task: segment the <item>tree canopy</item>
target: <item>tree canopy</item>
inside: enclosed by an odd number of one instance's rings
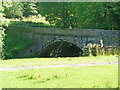
[[[23,16],[27,17],[31,15],[37,15],[38,14],[37,7],[35,2],[23,2]]]
[[[120,17],[120,2],[53,2],[55,3],[51,2],[5,2],[3,3],[4,11],[4,16],[8,18],[12,18],[27,17],[31,15],[36,15],[40,14],[45,17],[46,17],[46,20],[49,21],[50,24],[54,24],[56,27],[67,28],[73,28],[98,29],[119,29]]]
[[[23,7],[22,3],[18,2],[4,2],[4,4],[3,4],[5,11],[4,9],[5,17],[10,18],[18,18],[23,16]],[[6,4],[7,4],[7,5],[6,6]]]
[[[39,3],[40,11],[39,11],[42,15],[46,17],[46,21],[47,20],[51,23],[53,23],[57,25],[58,27],[71,28],[85,28],[106,29],[119,29],[120,14],[119,13],[120,10],[119,5],[120,3],[118,2],[114,3],[98,2],[67,2],[63,2],[59,3],[59,2],[54,3],[48,2],[47,3],[43,2],[44,3]]]
[[[7,25],[8,21],[3,17],[4,13],[3,14],[4,9],[2,5],[2,2],[0,2],[0,60],[1,58],[2,51],[3,47],[3,43],[4,45],[3,40],[5,35],[4,33],[4,29],[5,28],[1,27]]]

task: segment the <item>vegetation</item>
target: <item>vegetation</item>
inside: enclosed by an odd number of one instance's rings
[[[57,27],[68,28],[75,28],[99,29],[120,29],[119,27],[120,15],[120,7],[119,9],[120,2],[87,2],[89,3],[83,2],[76,2],[78,3],[72,2],[54,2],[56,3],[48,2],[4,2],[3,5],[4,9],[5,7],[4,14],[5,14],[4,16],[8,18],[21,18],[28,17],[32,15],[34,16],[38,16],[40,14],[45,17],[47,18],[45,19],[51,23],[49,24],[53,24],[57,26]]]
[[[97,45],[90,45],[82,50],[87,50],[85,54],[89,57],[84,57],[50,58],[33,58],[15,59],[19,54],[19,52],[25,49],[36,41],[29,37],[31,31],[30,27],[51,27],[68,28],[73,29],[71,28],[90,29],[104,29],[109,30],[107,29],[113,30],[117,29],[118,30],[120,29],[119,25],[120,21],[120,2],[103,2],[105,3],[97,2],[88,2],[90,3],[80,2],[77,3],[73,2],[57,2],[53,3],[49,2],[50,3],[38,2],[6,2],[2,1],[4,2],[0,2],[0,59],[4,57],[5,60],[0,60],[1,66],[3,68],[10,68],[31,66],[40,65],[58,65],[79,64],[102,63],[106,62],[111,63],[118,62],[118,48],[114,47],[107,47],[101,48]],[[11,71],[2,71],[0,77],[2,81],[0,86],[3,88],[59,88],[113,88],[118,89],[118,64],[112,65],[105,65],[74,67],[62,67],[50,68],[30,69],[26,69]],[[8,24],[9,20],[11,22]],[[66,50],[64,46],[64,51]],[[93,55],[96,56],[97,57],[93,57]],[[71,51],[73,51],[72,49],[71,47]]]
[[[3,26],[7,26],[8,22],[3,16],[5,14],[3,13],[4,9],[2,6],[2,2],[0,2],[0,60],[2,58],[3,54],[3,44],[4,44],[3,40],[5,35],[4,31],[5,29],[4,30]]]
[[[22,16],[27,17],[31,15],[37,15],[38,14],[36,8],[36,3],[32,2],[3,2],[3,7],[5,8],[4,13],[5,13],[5,17],[10,18],[21,18],[24,17]]]
[[[6,36],[4,40],[5,45],[4,48],[4,53],[5,59],[11,58],[15,58],[17,55],[19,51],[23,50],[29,46],[30,45],[34,43],[34,40],[29,37],[28,36],[28,35],[30,31],[30,29],[26,27],[20,26],[18,27],[8,27],[5,32],[6,34]]]
[[[13,21],[9,23],[9,26],[19,26],[24,27],[22,26],[31,27],[46,27],[44,28],[54,27],[49,25],[50,24],[45,24],[41,22],[40,23],[28,22],[30,21],[24,22],[26,21],[21,22],[15,21]]]
[[[24,17],[23,16],[22,21],[19,20],[21,19],[17,18],[11,18],[7,20],[10,20],[12,23],[12,21],[15,22],[29,22],[36,23],[36,24],[39,23],[48,24],[49,26],[49,22],[45,20],[45,17],[43,17],[39,14],[38,16],[33,16],[33,15],[28,17]]]
[[[14,18],[18,18],[23,16],[23,7],[22,6],[23,6],[22,3],[19,2],[4,2],[3,5],[4,6],[5,10],[4,10],[5,15],[7,18],[13,18],[14,17]],[[6,5],[6,4],[8,4]],[[7,6],[7,5],[9,5]],[[8,6],[9,6],[9,7]]]
[[[42,2],[44,3],[39,3],[39,7],[42,9],[38,10],[42,13],[41,14],[45,16],[48,21],[52,24],[54,24],[58,26],[58,27],[67,28],[76,28],[98,29],[119,29],[120,14],[119,13],[120,9],[119,6],[120,2],[107,3],[103,2],[105,3],[98,2],[97,3],[89,2],[90,3],[82,2],[77,2],[79,3],[71,2],[64,2],[58,3],[60,2],[52,3],[48,2],[46,3]]]
[[[37,7],[36,2],[23,2],[23,8],[24,12],[23,10],[23,16],[27,17],[31,15],[38,15]]]
[[[2,76],[0,76],[0,78],[2,81],[2,88],[37,88],[116,88],[117,90],[118,86],[118,66],[116,65],[99,65],[99,66],[75,67],[65,67],[49,68],[31,69],[18,70],[14,71],[2,71]]]
[[[68,64],[84,64],[95,63],[110,62],[118,62],[118,56],[114,56],[116,55],[112,56],[104,56],[90,57],[73,57],[69,58],[71,57],[67,58],[31,58],[17,59],[12,59],[4,60],[0,61],[1,65],[1,67],[14,67],[27,66],[42,65],[61,65],[65,64],[63,65]]]

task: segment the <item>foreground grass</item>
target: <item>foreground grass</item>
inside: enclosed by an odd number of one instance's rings
[[[1,63],[1,67],[15,67],[24,66],[39,65],[56,65],[71,64],[75,64],[79,63],[83,64],[92,63],[109,62],[118,62],[118,57],[116,56],[98,56],[96,57],[80,57],[66,58],[32,58],[20,59],[16,59],[2,60],[0,61]]]
[[[2,83],[2,88],[37,88],[118,88],[118,65],[98,65],[100,66],[95,66],[71,67],[66,67],[52,68],[48,68],[30,69],[21,70],[9,71],[2,71],[2,77],[1,75]]]

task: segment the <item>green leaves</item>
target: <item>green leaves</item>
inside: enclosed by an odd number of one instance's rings
[[[24,16],[23,15],[23,7],[22,3],[18,2],[13,2],[11,3],[10,1],[9,6],[11,7],[9,7],[6,5],[4,5],[5,10],[4,11],[6,17],[9,18],[16,18]]]
[[[38,14],[37,7],[35,2],[23,2],[23,16],[27,17],[31,15],[37,15]]]
[[[50,24],[56,25],[56,27],[65,28],[73,28],[90,29],[119,29],[120,17],[120,2],[53,2],[55,3],[51,2],[4,2],[3,5],[5,9],[4,14],[6,17],[11,18],[27,17],[31,15],[36,15],[41,14],[46,17],[46,20],[49,21]],[[0,8],[0,11],[3,11],[3,8]],[[1,16],[1,12],[0,14]]]
[[[119,7],[119,3],[113,3],[97,2],[76,2],[78,3],[72,2],[63,2],[49,3],[51,2],[43,3],[44,2],[37,4],[39,5],[38,7],[40,8],[39,13],[46,17],[46,20],[50,22],[51,24],[55,24],[57,27],[68,28],[74,28],[91,29],[119,29],[119,27],[118,22],[120,21],[118,16],[120,16],[118,11],[120,11],[118,5]],[[111,8],[108,8],[108,4],[109,6]],[[60,18],[59,20],[57,19]]]
[[[2,57],[3,51],[3,47],[4,43],[3,40],[5,35],[4,30],[6,30],[2,27],[4,26],[2,25],[7,26],[8,22],[3,16],[4,14],[3,13],[4,9],[2,5],[2,2],[0,2],[0,60]]]
[[[9,18],[19,18],[24,16],[27,17],[31,15],[37,15],[38,14],[37,9],[36,3],[32,2],[4,2],[3,5],[5,9],[4,12],[6,17]]]

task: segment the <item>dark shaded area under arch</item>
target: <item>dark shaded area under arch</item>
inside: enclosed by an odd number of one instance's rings
[[[81,48],[78,47],[74,44],[68,42],[62,41],[58,41],[60,42],[55,42],[51,44],[46,47],[39,53],[39,57],[77,57],[82,56],[83,52]]]

